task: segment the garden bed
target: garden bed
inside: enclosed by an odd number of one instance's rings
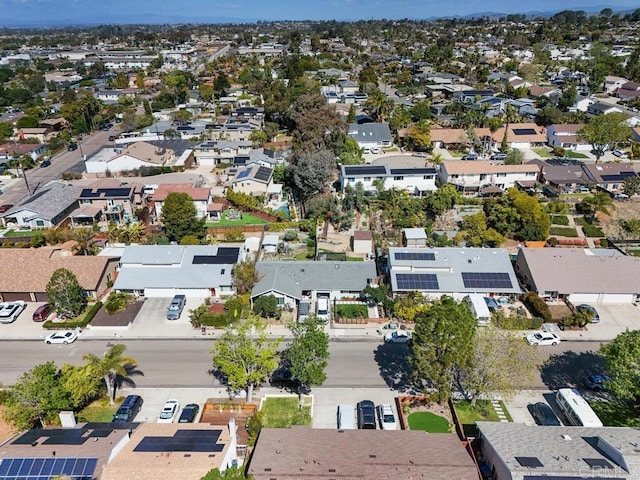
[[[335,316],[338,318],[352,319],[367,318],[369,317],[367,306],[363,304],[337,304],[336,307]]]
[[[567,216],[563,215],[555,215],[551,216],[551,223],[554,225],[560,225],[565,226],[569,225],[569,220]]]
[[[138,314],[144,303],[141,301],[134,301],[129,303],[123,311],[111,315],[103,308],[98,312],[90,323],[91,326],[106,327],[127,326],[132,323]]]
[[[585,235],[586,236],[591,238],[594,237],[604,237],[604,233],[600,227],[593,225],[584,225],[582,228]]]
[[[553,236],[574,237],[578,237],[578,234],[575,228],[571,227],[556,227],[552,226],[550,229],[550,235]]]

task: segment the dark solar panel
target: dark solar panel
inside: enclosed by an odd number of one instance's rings
[[[251,169],[247,169],[245,170],[240,172],[237,177],[238,180],[241,179],[247,178],[250,174],[251,173]]]
[[[544,466],[537,457],[515,457],[516,461],[522,466],[533,468],[537,468],[542,467]]]
[[[600,458],[583,458],[583,459],[590,467],[595,468],[603,468],[614,469],[614,468],[606,459]]]
[[[437,275],[433,274],[410,274],[398,273],[396,276],[397,288],[400,290],[437,290],[439,287]]]
[[[418,260],[435,261],[435,254],[432,252],[395,252],[394,255],[395,260]]]
[[[257,180],[264,181],[264,182],[268,181],[271,175],[272,171],[271,169],[267,167],[261,166],[258,170],[254,176]]]
[[[529,128],[514,128],[513,130],[514,134],[518,136],[523,135],[535,135],[536,133],[535,129]]]
[[[75,480],[88,480],[93,478],[97,463],[97,458],[5,458],[0,463],[0,480],[49,480],[61,476],[69,477]]]
[[[351,166],[345,167],[345,175],[382,175],[386,174],[386,168],[383,166],[379,166],[368,165],[364,166]]]
[[[246,165],[247,160],[249,160],[249,157],[243,157],[235,156],[233,162],[234,166],[242,166]]]
[[[157,437],[149,436],[142,439],[134,449],[135,452],[220,452],[224,449],[224,444],[217,444],[217,442],[222,430],[179,430],[171,437]]]
[[[81,191],[80,198],[97,198],[120,197],[128,197],[131,192],[131,187],[123,187],[121,188],[102,188],[94,190],[86,188]]]
[[[465,288],[499,289],[502,288],[509,289],[514,288],[508,273],[486,273],[464,272],[462,274],[463,281]]]
[[[601,175],[601,179],[606,182],[609,182],[624,181],[626,178],[635,176],[636,174],[633,172],[628,171],[624,171],[617,174],[615,174]]]
[[[397,168],[395,169],[390,169],[390,173],[393,175],[408,175],[412,174],[423,175],[431,174],[435,175],[436,171],[434,168]]]

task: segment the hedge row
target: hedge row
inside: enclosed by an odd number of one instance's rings
[[[539,330],[544,322],[544,319],[539,317],[530,318],[524,317],[514,317],[494,316],[493,322],[496,327],[507,330]]]
[[[550,229],[550,235],[562,236],[567,237],[578,237],[578,234],[575,228],[569,227],[553,227],[553,225]]]
[[[565,226],[569,225],[569,220],[567,216],[561,215],[553,215],[555,216],[551,216],[551,223],[555,225],[561,225]]]
[[[582,227],[584,234],[588,237],[604,237],[604,234],[601,228],[597,226],[587,224]]]
[[[63,330],[79,328],[85,328],[93,319],[102,306],[102,302],[98,301],[89,309],[83,319],[79,321],[73,320],[73,319],[61,322],[46,321],[43,325],[43,328],[51,330]]]

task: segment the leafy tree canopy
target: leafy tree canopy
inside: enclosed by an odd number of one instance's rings
[[[611,342],[602,346],[600,351],[605,360],[606,369],[611,379],[607,386],[615,396],[622,399],[637,400],[640,396],[640,331],[636,330],[630,331],[627,330],[619,335]]]
[[[168,194],[164,204],[162,208],[161,219],[164,225],[167,236],[174,241],[179,241],[186,236],[192,236],[200,239],[204,237],[204,219],[197,216],[197,212],[192,198],[187,193],[181,192],[173,192]]]
[[[325,370],[328,364],[329,352],[329,338],[322,323],[314,316],[310,316],[302,322],[296,322],[289,325],[293,338],[286,351],[285,355],[290,364],[292,376],[297,379],[300,385],[299,396],[307,389],[314,385],[322,385],[326,379]]]
[[[64,268],[59,268],[53,273],[49,282],[46,287],[49,302],[54,310],[60,315],[71,317],[75,317],[81,314],[87,306],[87,298],[74,273]]]

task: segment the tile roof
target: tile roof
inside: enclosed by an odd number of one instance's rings
[[[355,231],[354,232],[354,240],[372,240],[373,238],[372,232],[368,230],[363,231],[361,230],[357,230]]]
[[[556,133],[560,133],[563,134],[567,133],[571,134],[575,134],[586,125],[584,124],[554,124],[547,127],[549,128],[553,127]],[[561,138],[565,138],[564,136]]]
[[[113,260],[109,257],[93,256],[75,256],[54,247],[44,247],[36,249],[0,249],[0,263],[3,267],[0,277],[0,292],[44,292],[52,274],[59,268],[64,268],[74,273],[83,289],[90,291],[96,291],[109,262]]]
[[[348,480],[362,479],[373,480],[391,479],[402,480],[425,478],[432,480],[478,480],[478,474],[475,464],[455,434],[426,433],[419,431],[309,429],[311,428],[298,426],[286,429],[262,428],[247,471],[257,480],[282,479],[339,479]]]
[[[508,124],[507,141],[510,142],[522,142],[543,143],[547,143],[546,131],[545,127],[541,127],[534,123],[520,123],[516,124]],[[504,137],[506,126],[502,126],[494,133],[492,139],[496,142],[501,142]],[[526,134],[515,134],[519,130],[527,131],[532,129],[534,133]]]
[[[193,185],[186,183],[180,184],[162,184],[158,186],[157,190],[153,193],[152,198],[155,201],[166,201],[167,196],[171,193],[186,193],[195,201],[208,201],[210,197],[210,189],[205,187],[194,187]]]
[[[464,129],[450,128],[434,128],[430,130],[429,135],[432,142],[441,142],[445,144],[465,143],[469,141],[469,137]]]

